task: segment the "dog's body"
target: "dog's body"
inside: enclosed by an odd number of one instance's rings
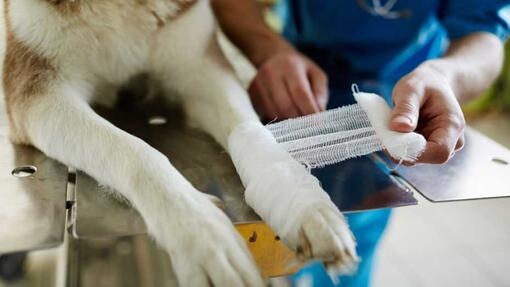
[[[96,114],[90,107],[90,103],[111,103],[118,87],[137,74],[147,73],[162,86],[165,95],[175,95],[182,104],[190,122],[209,133],[229,152],[229,139],[234,129],[244,123],[254,123],[256,133],[267,133],[251,107],[247,94],[237,81],[232,70],[222,54],[215,37],[216,23],[208,1],[178,0],[4,0],[7,29],[7,46],[4,64],[4,91],[11,128],[11,137],[14,142],[33,145],[55,159],[86,172],[100,182],[116,189],[136,207],[144,219],[151,235],[168,251],[180,283],[184,286],[208,286],[209,282],[216,286],[260,286],[261,281],[244,245],[226,216],[188,182],[170,163],[166,157],[139,139],[117,128]],[[339,267],[351,264],[356,258],[352,238],[340,214],[331,205],[312,202],[306,208],[306,214],[294,221],[292,228],[297,237],[282,238],[291,247],[303,251],[306,256],[331,259]],[[262,162],[277,178],[286,178],[290,182],[300,182],[277,168],[285,165],[298,166],[274,141],[265,146],[248,146],[247,150],[260,153],[271,152],[283,157],[280,163]],[[241,176],[245,184],[267,175],[267,171],[254,171]],[[281,202],[281,209],[289,212],[275,212],[272,216],[298,217],[287,202]],[[292,193],[294,186],[284,184],[273,188],[280,194]],[[232,156],[238,170],[249,169],[249,162]],[[319,193],[324,193],[318,184],[307,188]],[[260,207],[252,206],[265,219]],[[280,235],[285,232],[273,226]]]

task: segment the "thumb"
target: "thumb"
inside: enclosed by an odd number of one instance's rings
[[[421,106],[422,92],[415,90],[413,85],[405,85],[404,87],[400,87],[398,82],[393,91],[393,95],[394,107],[391,113],[389,127],[392,130],[399,132],[410,132],[415,130],[418,122],[420,108]]]

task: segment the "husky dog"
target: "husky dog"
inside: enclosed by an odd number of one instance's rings
[[[10,122],[10,138],[14,143],[32,145],[58,161],[84,171],[100,182],[117,190],[138,210],[146,223],[149,234],[169,253],[180,286],[262,286],[263,282],[245,244],[226,215],[211,202],[210,198],[197,190],[172,166],[171,160],[138,138],[116,127],[94,112],[90,104],[108,102],[107,95],[116,95],[115,90],[135,75],[146,73],[161,85],[166,97],[174,96],[181,103],[189,122],[209,133],[230,153],[243,182],[254,198],[260,194],[278,194],[279,201],[257,206],[255,198],[252,206],[290,248],[299,251],[306,257],[320,259],[339,269],[355,264],[356,258],[353,238],[341,214],[331,202],[312,175],[289,172],[290,168],[304,168],[290,157],[273,139],[261,144],[254,139],[234,147],[233,133],[245,124],[250,124],[250,136],[265,138],[268,132],[260,122],[250,103],[248,95],[239,83],[218,45],[216,35],[217,26],[209,1],[203,0],[4,0],[7,45],[4,63],[3,82],[7,110]],[[302,198],[310,192],[320,199]],[[236,135],[241,142],[246,134],[241,132]],[[247,161],[247,156],[260,155]],[[313,183],[300,186],[303,181]]]

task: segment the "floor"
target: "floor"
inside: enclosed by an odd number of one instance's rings
[[[395,209],[388,229],[379,249],[373,281],[373,287],[426,286],[510,286],[509,260],[510,256],[510,198],[433,204],[416,194],[420,202],[418,206]],[[502,144],[510,148],[510,114],[505,115],[493,113],[470,120],[470,125]]]

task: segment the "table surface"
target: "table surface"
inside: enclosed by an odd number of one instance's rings
[[[418,165],[414,167],[401,167],[395,173],[410,184],[431,202],[438,202],[505,197],[510,196],[510,151],[506,148],[487,137],[468,127],[465,132],[465,146],[447,164],[439,165]]]
[[[244,189],[232,163],[228,155],[210,136],[199,130],[187,127],[181,112],[177,109],[166,110],[159,105],[149,105],[142,109],[132,108],[111,110],[103,109],[97,111],[104,117],[125,130],[139,137],[166,155],[172,163],[195,187],[204,192],[216,195],[224,201],[225,211],[235,224],[260,221],[259,216],[244,202]],[[411,205],[418,203],[410,190],[400,184],[396,180],[367,157],[362,157],[312,171],[320,180],[324,188],[342,211],[349,212],[381,208]],[[81,238],[94,238],[140,234],[146,232],[146,228],[138,213],[121,200],[111,197],[105,188],[83,173],[79,172],[76,179],[76,215],[72,227],[74,235]],[[156,116],[165,118],[168,123],[161,125],[150,125],[148,120]]]
[[[8,126],[6,113],[0,113],[0,201],[1,205],[0,212],[0,254],[18,251],[29,250],[37,248],[47,248],[55,246],[62,242],[65,229],[66,207],[66,192],[68,180],[68,168],[48,158],[37,150],[31,147],[11,144],[8,137]],[[22,173],[20,178],[13,175],[13,170],[24,166],[32,166],[38,169],[34,174]]]

